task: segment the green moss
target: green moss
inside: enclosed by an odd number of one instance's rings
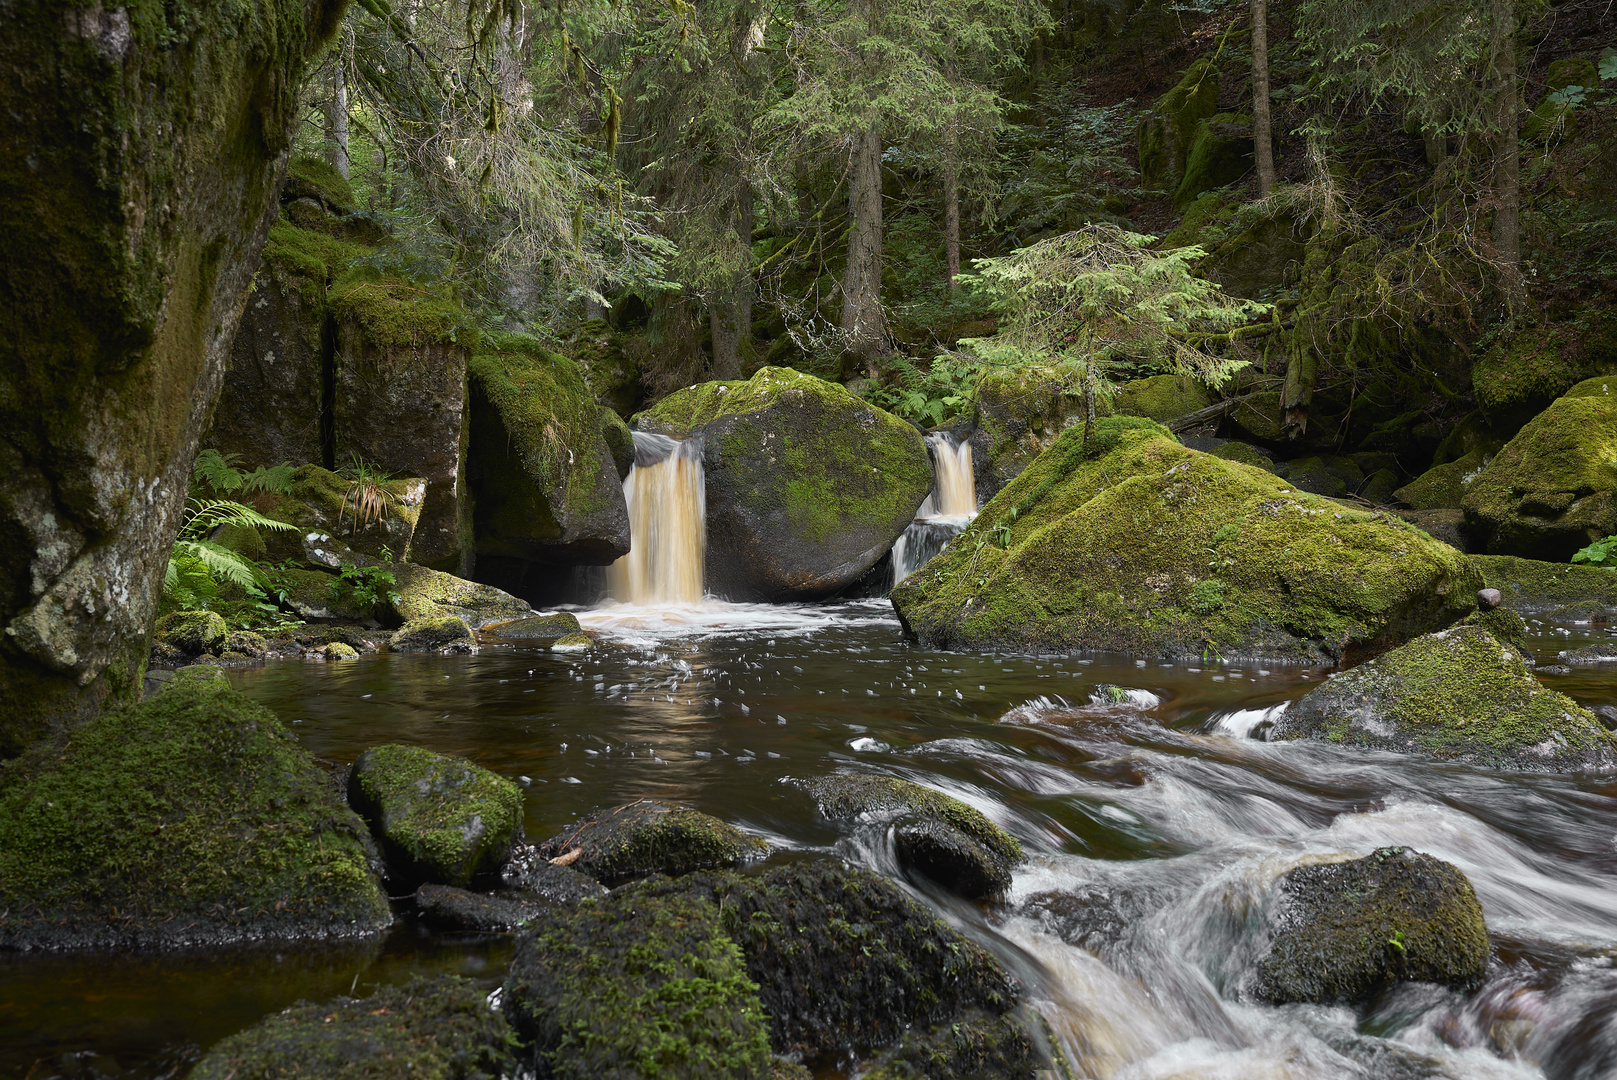
[[[983,373],[972,394],[977,427],[987,442],[987,462],[996,490],[1018,475],[1070,425],[1079,421],[1084,409],[1077,378],[1070,369],[1052,366],[1024,365],[990,369]]]
[[[627,885],[604,897],[545,912],[519,944],[505,984],[503,1008],[530,1049],[541,1074],[561,1080],[590,1080],[605,1076],[651,1080],[704,1080],[710,1076],[762,1080],[768,1074],[770,1058],[765,1014],[736,944],[727,937],[714,901],[661,880]]]
[[[1493,425],[1513,431],[1581,381],[1597,375],[1617,373],[1617,314],[1598,309],[1565,323],[1541,325],[1520,331],[1486,351],[1472,367],[1472,381],[1477,400]]]
[[[905,1032],[893,1046],[884,1049],[860,1075],[863,1080],[977,1080],[983,1076],[999,1080],[1035,1080],[1047,1074],[1029,1027],[1029,1018],[1014,1015],[994,1016],[979,1013],[954,1022]]]
[[[1468,524],[1484,541],[1488,552],[1560,561],[1597,539],[1617,532],[1617,398],[1605,392],[1609,379],[1594,379],[1582,383],[1533,419],[1500,451],[1468,488],[1463,504]]]
[[[348,644],[341,642],[331,642],[326,645],[324,651],[326,660],[331,661],[349,660],[356,659],[359,655],[358,651]]]
[[[464,618],[453,614],[410,619],[394,632],[389,642],[390,652],[472,652],[476,650],[476,644],[470,627]]]
[[[891,596],[902,621],[924,642],[944,647],[1125,651],[1142,656],[1256,655],[1295,659],[1327,657],[1398,641],[1453,620],[1469,610],[1480,577],[1459,553],[1395,519],[1356,510],[1301,492],[1272,474],[1183,448],[1150,422],[1118,418],[1097,424],[1094,445],[1086,449],[1081,429],[1072,429],[982,510],[977,519],[928,566],[896,587]],[[1233,523],[1240,532],[1216,544],[1214,538]]]
[[[1220,445],[1211,451],[1212,456],[1272,472],[1275,471],[1275,464],[1272,458],[1246,443],[1237,441],[1231,441]]]
[[[66,742],[41,744],[2,770],[0,792],[0,942],[8,946],[145,946],[262,937],[278,938],[369,933],[389,924],[388,906],[368,863],[369,842],[358,819],[334,798],[330,779],[271,713],[238,694],[217,673],[184,671],[164,691],[144,703],[109,712],[77,729]]]
[[[407,881],[429,881],[463,887],[475,877],[495,872],[508,855],[523,818],[523,795],[518,785],[466,760],[411,746],[393,744],[367,749],[354,764],[349,781],[349,801],[370,824],[387,857],[392,875]]]
[[[618,808],[592,811],[582,822],[565,830],[540,846],[540,854],[551,859],[579,849],[574,868],[609,885],[650,874],[680,875],[695,871],[733,867],[765,857],[769,850],[768,844],[718,819],[691,809],[643,799]]]
[[[191,655],[196,655],[213,651],[226,640],[228,628],[223,618],[214,611],[180,611],[165,616],[159,620],[156,629],[156,640]]]
[[[1252,122],[1250,116],[1234,113],[1218,113],[1197,122],[1185,157],[1183,177],[1174,191],[1173,201],[1176,208],[1188,207],[1205,191],[1234,183],[1251,170],[1252,164]]]
[[[1212,404],[1214,399],[1207,389],[1195,380],[1185,376],[1166,374],[1126,382],[1118,389],[1113,402],[1112,413],[1145,417],[1164,423],[1181,418]]]
[[[325,310],[327,286],[357,258],[370,253],[374,248],[317,231],[296,227],[283,216],[272,225],[263,252],[264,265],[274,280],[283,288],[300,293],[307,304],[316,310]]]
[[[555,640],[550,647],[551,651],[560,652],[578,652],[587,651],[594,646],[593,640],[585,634],[579,633],[569,633]]]
[[[953,797],[900,778],[871,775],[834,775],[806,782],[804,786],[815,798],[823,815],[832,820],[854,819],[861,815],[900,812],[947,824],[1011,862],[1020,861],[1023,854],[1020,842],[992,822],[981,812]]]
[[[460,301],[404,278],[387,274],[371,266],[362,265],[349,268],[332,284],[329,294],[331,309],[339,320],[361,327],[368,344],[383,350],[412,348],[430,344],[457,344],[472,347],[478,343],[478,334]]]
[[[1384,848],[1360,860],[1297,867],[1280,878],[1270,949],[1254,970],[1253,989],[1258,997],[1275,1002],[1357,1003],[1398,981],[1432,982],[1466,990],[1481,982],[1489,962],[1489,941],[1482,910],[1471,884],[1455,866],[1404,848]]]
[[[299,1003],[214,1046],[189,1074],[195,1080],[314,1080],[392,1080],[406,1076],[419,1080],[492,1080],[516,1073],[516,1041],[502,1015],[490,1009],[484,991],[468,980],[447,976],[385,988],[365,999],[342,998],[323,1004]]]
[[[1521,614],[1593,617],[1604,618],[1617,614],[1617,569],[1580,564],[1554,563],[1508,556],[1472,556],[1486,586],[1501,590],[1504,604]]]
[[[575,615],[570,612],[559,612],[551,614],[493,624],[483,628],[485,632],[508,640],[555,639],[572,634],[580,634],[582,629]]]
[[[1524,665],[1522,657],[1478,625],[1463,625],[1416,639],[1348,671],[1341,672],[1297,702],[1275,725],[1271,738],[1322,738],[1348,745],[1417,752],[1494,767],[1565,770],[1613,762],[1617,744],[1588,711],[1564,695],[1541,686]]]
[[[490,622],[507,621],[531,614],[532,610],[526,602],[491,586],[466,580],[447,573],[405,563],[395,568],[396,586],[400,598],[393,606],[399,619],[410,621],[456,617],[471,627],[480,627]]]
[[[473,441],[482,478],[475,512],[480,553],[523,556],[528,542],[564,541],[605,516],[625,514],[617,467],[603,434],[601,412],[579,366],[568,358],[546,350],[535,337],[513,334],[487,334],[468,365],[473,395]]]
[[[1147,187],[1163,191],[1171,191],[1178,187],[1183,177],[1187,152],[1198,123],[1216,112],[1219,88],[1219,75],[1209,59],[1200,59],[1190,65],[1178,84],[1155,103],[1151,111],[1141,120],[1137,134],[1137,148],[1142,180]]]
[[[1481,474],[1493,456],[1479,449],[1470,452],[1455,460],[1434,466],[1421,476],[1395,492],[1396,498],[1417,510],[1424,510],[1460,507],[1470,486]]]
[[[287,179],[283,189],[283,198],[309,195],[321,199],[335,212],[351,212],[356,204],[350,182],[325,158],[308,154],[301,154],[294,157],[289,165]]]
[[[633,414],[644,394],[639,371],[624,349],[625,337],[602,320],[589,320],[579,325],[562,349],[583,370],[586,381],[598,402],[622,418]]]

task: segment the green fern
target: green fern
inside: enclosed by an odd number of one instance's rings
[[[234,501],[193,496],[187,502],[184,517],[165,572],[164,597],[184,607],[204,607],[216,597],[221,584],[235,585],[252,596],[262,596],[263,573],[250,557],[218,541],[218,534],[227,530],[257,537],[258,530],[295,531],[297,526],[270,518],[251,507]],[[224,478],[217,465],[225,459],[216,452],[205,451],[214,457],[207,465],[212,475]]]

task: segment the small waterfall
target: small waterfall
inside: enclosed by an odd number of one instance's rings
[[[934,474],[934,488],[917,511],[915,519],[895,543],[892,550],[894,585],[903,580],[940,552],[946,544],[963,530],[977,511],[971,444],[945,432],[925,436],[931,450]]]
[[[639,605],[660,604],[701,604],[704,593],[705,526],[705,488],[701,438],[678,441],[663,435],[634,432],[635,461],[623,485],[631,527],[631,551],[611,565],[607,572],[609,595],[617,601]]]

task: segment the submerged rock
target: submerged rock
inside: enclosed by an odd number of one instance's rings
[[[397,744],[368,749],[355,761],[349,777],[348,794],[351,805],[370,824],[387,860],[391,877],[406,882],[428,882],[464,886],[477,877],[495,873],[505,861],[521,831],[523,800],[521,790],[514,784],[466,760]]]
[[[835,775],[808,781],[803,786],[815,797],[822,815],[833,821],[868,819],[894,824],[893,844],[900,863],[908,870],[925,875],[966,898],[977,899],[1000,894],[1011,884],[1011,867],[1022,859],[1021,843],[974,808],[953,797],[899,778],[868,775]]]
[[[520,559],[549,564],[609,564],[630,550],[629,518],[616,461],[602,425],[601,411],[577,363],[545,349],[537,339],[521,334],[485,334],[471,363],[472,412],[470,481],[475,495],[474,514],[478,556]]]
[[[1466,990],[1480,981],[1488,968],[1489,944],[1481,906],[1469,881],[1455,866],[1405,848],[1384,848],[1362,859],[1297,867],[1279,878],[1270,924],[1269,950],[1251,974],[1250,989],[1255,996],[1271,1002],[1357,1003],[1394,981],[1424,981]]]
[[[520,929],[532,922],[551,905],[534,895],[516,892],[486,894],[444,885],[426,884],[417,889],[414,899],[417,915],[424,922],[441,930],[475,932],[506,932]]]
[[[1503,768],[1561,771],[1608,769],[1617,763],[1617,744],[1588,711],[1564,695],[1541,686],[1528,671],[1519,652],[1504,645],[1481,626],[1467,625],[1424,636],[1348,671],[1338,673],[1281,714],[1270,731],[1270,740],[1314,738],[1352,746],[1427,753],[1445,759]]]
[[[706,1080],[711,1077],[763,1078],[770,1062],[768,1018],[736,943],[726,934],[719,907],[710,896],[666,880],[656,879],[623,886],[605,897],[545,911],[519,943],[504,986],[503,1007],[541,1075],[563,1080],[608,1077]]]
[[[234,940],[345,936],[373,933],[390,925],[391,915],[371,863],[376,854],[362,822],[338,799],[331,780],[272,713],[235,692],[219,673],[194,669],[175,673],[168,687],[146,702],[104,714],[77,729],[66,744],[42,743],[0,772],[0,949],[143,948],[226,943]]]
[[[585,652],[592,648],[594,643],[591,638],[581,633],[569,633],[556,640],[549,648],[554,652]]]
[[[1617,532],[1617,379],[1595,378],[1578,384],[1531,420],[1505,446],[1468,487],[1462,504],[1468,523],[1490,553],[1562,562],[1587,544]]]
[[[477,647],[476,640],[465,620],[457,616],[414,618],[393,633],[389,641],[389,651],[408,653],[476,653]]]
[[[894,588],[891,601],[909,633],[932,648],[1116,651],[1144,657],[1256,656],[1295,660],[1335,659],[1393,644],[1466,615],[1483,581],[1464,555],[1383,512],[1363,512],[1304,492],[1267,472],[1187,449],[1149,420],[1110,417],[1097,422],[1091,443],[1076,426],[982,510],[965,532],[927,566]]]
[[[543,615],[503,622],[482,627],[484,633],[506,640],[542,640],[563,638],[568,635],[581,633],[581,627],[576,617],[570,612],[560,612],[553,614]]]
[[[620,807],[593,811],[579,824],[567,829],[539,846],[540,855],[548,859],[578,854],[569,865],[608,885],[654,873],[672,875],[737,866],[761,858],[768,853],[768,845],[720,820],[695,810],[650,800],[641,800]]]
[[[674,393],[634,419],[639,430],[681,438],[701,436],[706,483],[707,531],[706,584],[714,593],[734,599],[780,600],[828,596],[854,583],[887,553],[932,488],[932,472],[922,436],[912,425],[857,398],[841,386],[785,368],[765,367],[746,382],[711,382]]]
[[[363,1000],[344,997],[322,1004],[299,1003],[217,1043],[189,1074],[196,1080],[285,1080],[292,1077],[328,1080],[492,1080],[517,1073],[512,1034],[502,1014],[489,1006],[486,994],[470,981],[450,976],[385,988]]]
[[[734,876],[716,884],[724,925],[745,954],[747,972],[757,985],[777,1052],[810,1056],[833,1053],[864,1053],[896,1041],[913,1027],[951,1022],[976,1009],[997,1016],[1015,1006],[1020,988],[992,955],[953,929],[887,879],[861,870],[819,863],[789,865],[759,876]]]

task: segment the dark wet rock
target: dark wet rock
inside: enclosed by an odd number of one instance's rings
[[[1350,670],[1336,674],[1281,714],[1270,731],[1270,740],[1313,738],[1345,745],[1430,754],[1440,758],[1494,767],[1546,771],[1575,771],[1611,768],[1617,761],[1617,742],[1580,706],[1562,694],[1543,687],[1529,672],[1520,654],[1480,626],[1463,625],[1417,639]]]
[[[850,586],[882,559],[907,526],[933,485],[932,471],[922,436],[912,425],[857,398],[841,386],[785,368],[764,367],[746,382],[711,382],[674,393],[634,418],[637,429],[678,438],[701,437],[706,484],[707,530],[706,580],[709,590],[731,599],[776,600],[825,597]]]
[[[1379,469],[1367,475],[1353,494],[1363,501],[1379,505],[1385,505],[1395,502],[1395,491],[1398,486],[1398,474],[1390,469]]]
[[[343,590],[339,576],[325,571],[292,567],[277,569],[276,574],[276,592],[282,607],[290,611],[301,619],[313,622],[339,621],[359,623],[374,622],[378,613],[375,606],[358,604],[350,590]]]
[[[497,872],[520,837],[524,796],[516,785],[468,761],[416,747],[389,745],[366,750],[354,763],[348,781],[349,802],[370,825],[387,860],[391,877],[404,882],[427,882],[464,886],[475,878]]]
[[[220,673],[188,668],[146,702],[109,712],[75,730],[66,745],[45,741],[5,768],[0,796],[0,949],[139,948],[226,943],[234,940],[339,937],[374,933],[392,920],[372,865],[376,852],[362,822],[335,797],[331,780],[272,713],[235,692]]]
[[[322,1004],[299,1003],[217,1043],[190,1073],[193,1080],[287,1080],[294,1077],[327,1080],[493,1080],[516,1073],[513,1036],[503,1015],[489,1006],[486,993],[467,980],[448,976],[385,988],[363,1000],[344,997]]]
[[[1248,465],[1271,472],[1277,472],[1277,465],[1269,454],[1248,443],[1236,441],[1227,441],[1206,452],[1222,459]]]
[[[733,867],[762,858],[769,851],[768,845],[720,820],[689,808],[648,800],[640,800],[618,808],[594,810],[580,822],[539,845],[539,854],[546,859],[564,857],[579,851],[571,867],[608,885],[651,874],[679,875],[695,871]]]
[[[1609,731],[1617,729],[1617,706],[1609,705],[1592,706],[1591,711],[1595,716],[1598,722]],[[1567,668],[1564,673],[1570,673],[1571,668]]]
[[[1464,555],[1381,511],[1363,511],[1299,491],[1287,480],[1183,447],[1158,425],[1139,418],[1115,417],[1098,420],[1088,444],[1082,426],[1073,427],[981,511],[960,537],[921,570],[892,589],[891,602],[908,632],[929,647],[958,649],[1107,650],[1145,657],[1201,657],[1211,649],[1224,656],[1335,659],[1390,646],[1450,623],[1471,611],[1481,576]]]
[[[482,628],[485,634],[507,640],[540,640],[555,639],[582,632],[577,617],[568,611],[537,616],[488,625]]]
[[[1030,1028],[1043,1028],[1036,1014],[1027,1009],[1028,1016],[1014,1012],[1006,1015],[972,1014],[957,1021],[908,1030],[893,1045],[880,1051],[860,1074],[862,1080],[1037,1080],[1045,1075],[1045,1059]]]
[[[1249,989],[1256,997],[1273,1002],[1361,1002],[1389,984],[1406,981],[1432,982],[1466,990],[1480,982],[1487,968],[1489,944],[1481,906],[1469,881],[1455,866],[1405,848],[1384,848],[1362,859],[1297,867],[1279,878],[1269,924],[1269,950],[1252,972]]]
[[[267,640],[260,634],[250,631],[233,631],[227,635],[222,645],[223,650],[240,654],[255,659],[263,658],[270,649]]]
[[[950,826],[934,821],[906,821],[894,828],[894,847],[900,862],[907,870],[930,878],[956,894],[969,899],[981,899],[1000,895],[1011,886],[1012,876],[1009,861]]]
[[[1140,120],[1137,131],[1137,148],[1143,182],[1150,188],[1173,192],[1184,180],[1187,160],[1199,123],[1216,113],[1220,86],[1219,73],[1211,60],[1204,58],[1192,63],[1176,86],[1158,100]]]
[[[223,618],[214,611],[176,611],[159,620],[156,629],[156,640],[160,643],[169,646],[184,655],[195,656],[214,651],[224,644],[230,632]]]
[[[417,914],[424,923],[442,930],[472,932],[507,932],[523,928],[551,905],[529,893],[508,892],[492,893],[476,893],[460,888],[426,883],[416,890],[414,901]]]
[[[1505,605],[1521,614],[1559,618],[1609,618],[1617,615],[1617,570],[1583,564],[1556,563],[1506,556],[1476,555],[1471,559],[1481,572],[1487,586],[1500,590]]]
[[[727,933],[717,904],[709,895],[660,878],[625,885],[605,897],[545,911],[520,940],[504,986],[503,1007],[541,1075],[562,1080],[592,1080],[599,1077],[655,1077],[659,1080],[704,1080],[711,1077],[763,1078],[770,1064],[769,1022],[740,950]]]
[[[1027,900],[1025,910],[1038,916],[1047,929],[1067,943],[1102,956],[1162,903],[1152,893],[1121,890],[1104,883],[1087,883],[1063,892],[1038,893]]]
[[[604,896],[607,890],[596,880],[568,866],[552,864],[533,844],[519,844],[513,851],[511,857],[501,870],[501,880],[507,888],[537,895],[552,904],[571,904],[587,898]]]
[[[1558,659],[1564,664],[1570,667],[1594,667],[1617,666],[1617,642],[1610,645],[1598,644],[1571,650],[1564,650],[1558,653]]]
[[[1339,498],[1356,491],[1365,478],[1362,470],[1352,458],[1341,456],[1312,456],[1283,463],[1275,471],[1302,490],[1334,498]]]
[[[1396,497],[1404,503],[1417,510],[1456,509],[1460,507],[1471,484],[1479,478],[1495,452],[1476,449],[1459,458],[1434,466],[1422,475],[1396,491]]]
[[[1436,509],[1432,510],[1395,510],[1389,511],[1434,539],[1462,551],[1474,550],[1466,529],[1463,510],[1455,509]]]
[[[1594,541],[1617,532],[1617,402],[1617,379],[1594,378],[1578,384],[1529,421],[1488,464],[1467,490],[1462,504],[1468,522],[1489,553],[1561,562]]]
[[[389,651],[411,653],[472,653],[477,651],[476,640],[465,620],[457,616],[419,618],[407,622],[392,635],[389,642]]]
[[[492,586],[468,580],[425,567],[405,564],[395,568],[396,588],[400,598],[392,606],[397,617],[404,621],[451,616],[460,618],[471,628],[479,628],[490,623],[521,619],[533,613],[527,602]]]
[[[0,756],[14,756],[32,739],[66,730],[111,705],[137,698],[152,623],[200,441],[216,398],[276,205],[276,190],[300,115],[299,92],[305,72],[340,24],[344,5],[334,0],[268,0],[251,9],[212,4],[187,5],[183,14],[118,4],[0,6],[0,146],[6,147],[0,199],[7,211],[0,280],[5,282],[5,331],[0,336],[0,619]]]
[[[1011,884],[1011,867],[1023,857],[1020,843],[979,811],[953,797],[896,777],[868,775],[833,775],[805,782],[802,786],[813,795],[823,816],[832,821],[864,820],[893,825],[893,843],[900,862],[907,870],[927,876],[962,896],[975,900],[999,894]]]
[[[746,972],[757,985],[777,1052],[811,1057],[827,1053],[866,1052],[891,1043],[915,1026],[950,1022],[976,1008],[996,1016],[1014,1007],[1020,987],[989,953],[954,930],[888,880],[871,873],[834,864],[806,863],[785,866],[758,876],[731,876],[716,883],[724,925],[746,956]]]

